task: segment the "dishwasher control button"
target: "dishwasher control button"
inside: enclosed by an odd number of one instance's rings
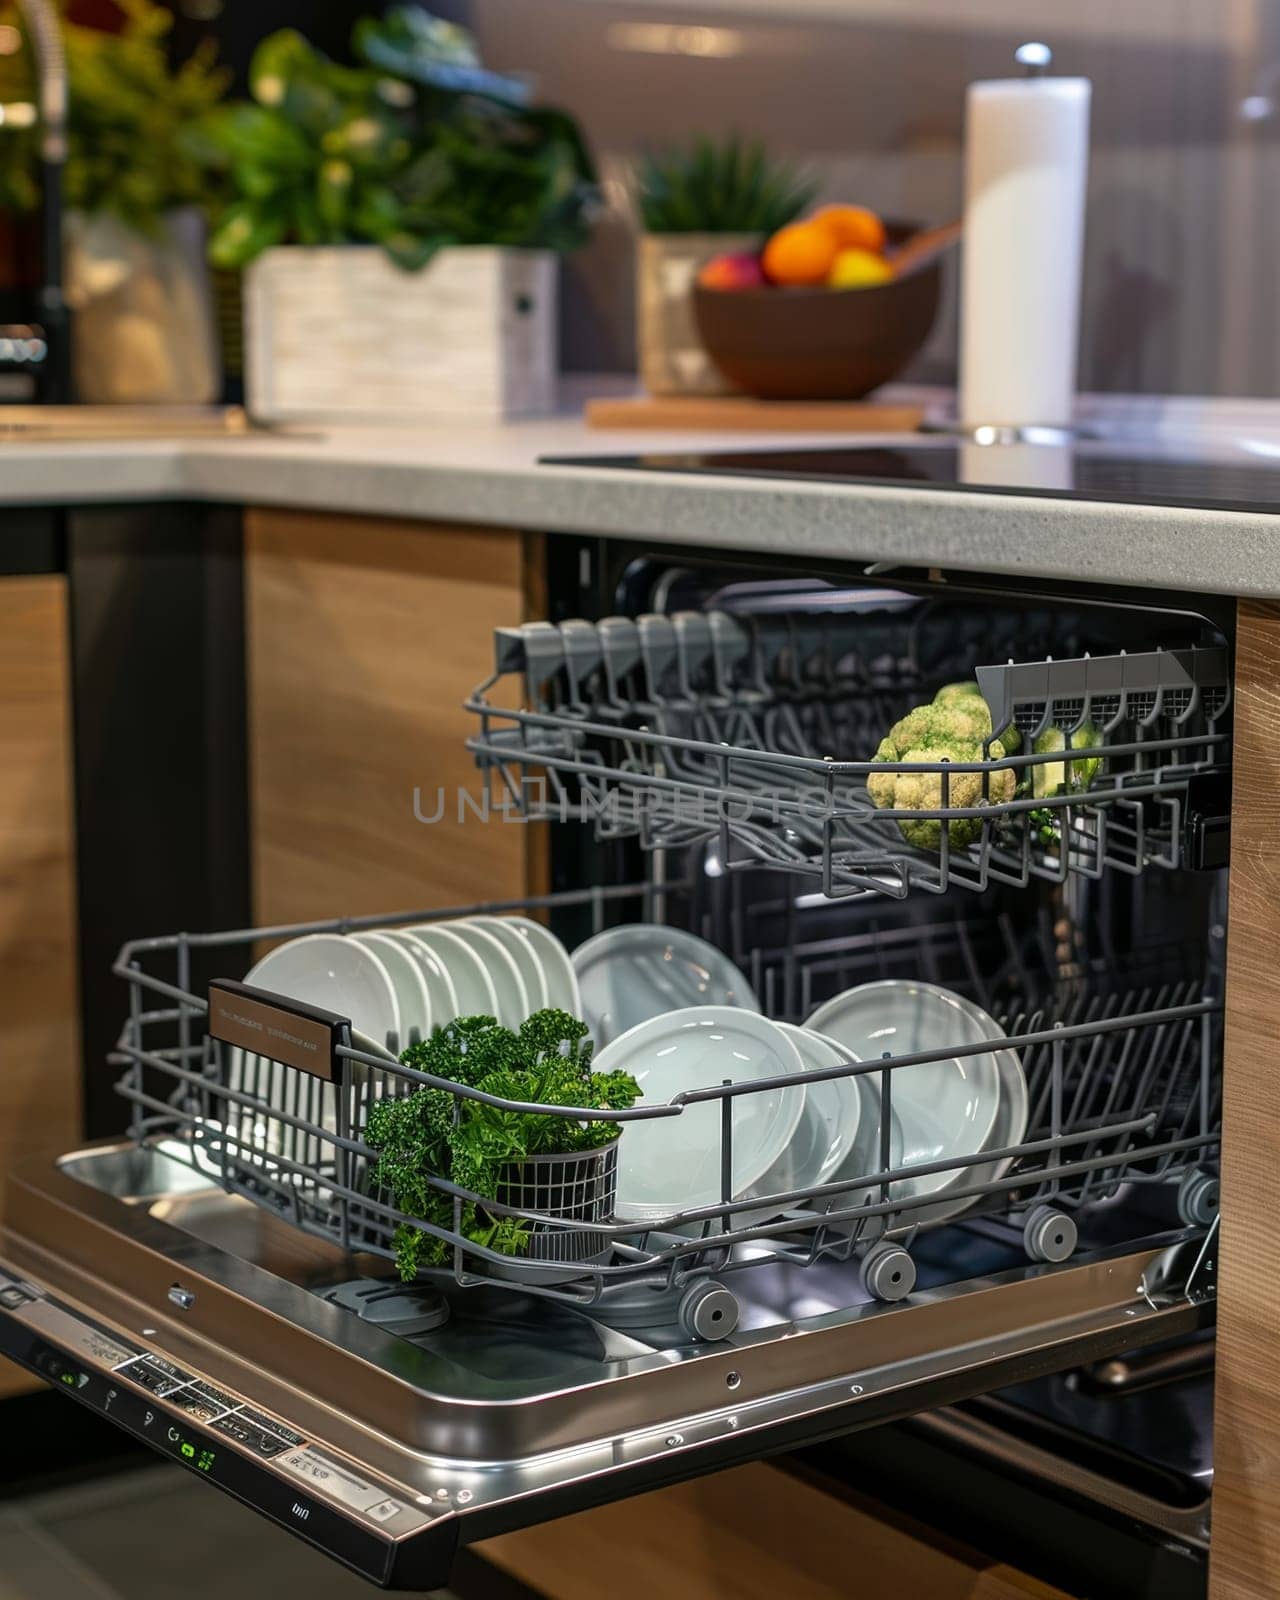
[[[391,1498],[387,1498],[365,1509],[364,1515],[376,1522],[380,1523],[388,1521],[403,1509],[401,1503]]]
[[[304,1436],[294,1431],[274,1418],[243,1408],[241,1414],[245,1420],[260,1429],[276,1436],[286,1444],[296,1447],[304,1443]]]
[[[189,1393],[190,1398],[198,1398],[210,1406],[214,1413],[218,1414],[236,1409],[240,1403],[238,1398],[203,1381],[192,1383]]]
[[[245,1419],[243,1414],[232,1412],[214,1421],[212,1427],[228,1435],[248,1450],[268,1459],[289,1448],[287,1442],[266,1432]]]
[[[0,1290],[0,1307],[9,1310],[14,1310],[26,1303],[31,1299],[24,1291],[13,1286],[8,1286]]]
[[[166,1396],[194,1381],[194,1374],[189,1373],[158,1357],[147,1355],[116,1369],[119,1375],[139,1385],[159,1397]]]

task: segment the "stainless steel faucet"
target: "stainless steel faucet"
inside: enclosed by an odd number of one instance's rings
[[[68,76],[59,16],[51,0],[18,0],[35,57],[42,206],[42,280],[39,305],[48,350],[40,386],[41,398],[48,403],[61,403],[70,399],[70,322],[63,283],[63,176],[67,153]]]

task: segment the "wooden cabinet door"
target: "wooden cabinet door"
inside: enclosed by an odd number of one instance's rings
[[[269,923],[432,907],[525,894],[532,864],[529,828],[497,818],[483,823],[465,803],[460,817],[458,790],[481,793],[478,774],[463,745],[472,724],[462,702],[491,668],[494,627],[519,623],[525,615],[525,540],[518,532],[300,512],[255,510],[247,514],[245,538],[252,858],[255,919]],[[430,825],[415,817],[414,790],[418,789],[421,815],[432,816],[442,795],[445,815]]]
[[[68,1150],[81,1136],[81,1072],[76,971],[76,920],[66,579],[59,575],[0,577],[0,1175],[14,1157]],[[18,1368],[0,1362],[0,1395],[40,1385]]]

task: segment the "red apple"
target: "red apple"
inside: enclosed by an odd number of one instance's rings
[[[758,257],[749,253],[720,254],[704,264],[697,275],[698,284],[702,287],[719,290],[742,290],[763,286],[766,281]]]

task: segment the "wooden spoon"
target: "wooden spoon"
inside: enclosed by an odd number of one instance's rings
[[[894,278],[900,278],[930,265],[959,241],[963,225],[960,219],[947,224],[923,230],[907,240],[888,255],[887,259],[894,270]]]

